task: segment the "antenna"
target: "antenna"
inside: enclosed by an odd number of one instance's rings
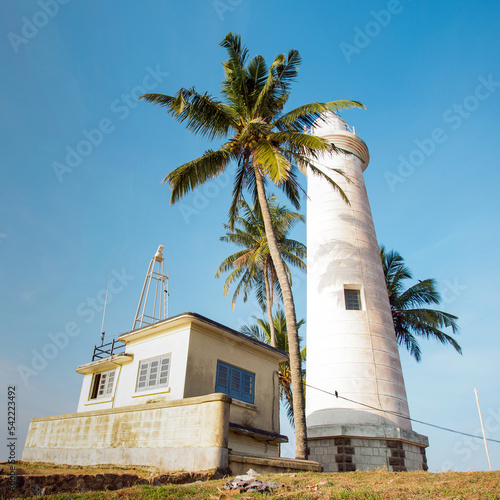
[[[159,244],[158,249],[151,261],[149,265],[138,306],[132,330],[156,323],[168,317],[168,275],[164,276],[164,259],[162,253],[164,246]],[[151,285],[154,280],[154,299],[148,304],[151,289]]]
[[[105,333],[104,328],[105,312],[106,314],[107,299],[109,287],[110,274],[109,272],[108,277],[107,286],[105,300],[103,312],[103,316],[102,320],[101,331],[100,335],[101,339],[101,347],[104,343]]]
[[[485,433],[483,421],[479,402],[478,393],[477,389],[475,388],[474,388],[478,409],[479,416],[480,420],[484,443],[490,471],[492,471],[492,468],[490,458],[487,441]]]
[[[165,294],[164,299],[164,318],[168,318],[169,298],[169,271],[167,268],[167,275],[166,277],[164,290],[163,290]]]

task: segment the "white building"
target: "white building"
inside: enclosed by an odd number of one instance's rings
[[[307,297],[307,370],[306,415],[311,459],[319,461],[326,471],[364,470],[385,466],[394,471],[426,469],[425,448],[428,444],[427,438],[412,431],[398,349],[377,241],[363,175],[369,161],[368,149],[362,139],[349,129],[343,120],[330,113],[313,128],[312,133],[321,136],[350,154],[342,153],[325,155],[316,162],[316,166],[338,183],[349,199],[348,205],[324,178],[308,173],[307,232],[308,262]],[[341,169],[349,180],[332,170]]]
[[[84,376],[77,413],[32,419],[22,460],[84,465],[110,463],[121,465],[152,465],[168,470],[205,470],[219,468],[238,473],[252,467],[262,470],[321,470],[318,464],[279,458],[279,444],[288,440],[280,433],[278,363],[287,361],[288,354],[194,313],[184,313],[121,335],[118,339],[125,343],[125,351],[79,366],[76,371]]]

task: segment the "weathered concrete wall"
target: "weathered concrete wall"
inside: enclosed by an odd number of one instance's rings
[[[83,465],[105,464],[128,465],[153,465],[166,470],[180,470],[197,471],[228,467],[228,435],[230,398],[222,394],[211,394],[206,396],[169,402],[156,403],[38,418],[32,419],[21,460]]]

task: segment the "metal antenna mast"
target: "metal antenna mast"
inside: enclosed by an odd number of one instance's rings
[[[104,343],[105,334],[104,327],[104,323],[106,310],[108,293],[109,289],[109,284],[110,274],[108,274],[108,278],[107,285],[105,300],[103,312],[103,316],[102,321],[100,337],[101,335],[101,347]]]
[[[150,262],[134,321],[133,330],[149,325],[153,324],[168,317],[168,275],[164,276],[164,259],[162,253],[164,246],[159,244],[158,250]],[[153,290],[150,288],[154,281]],[[150,291],[152,296],[155,295],[150,299]]]

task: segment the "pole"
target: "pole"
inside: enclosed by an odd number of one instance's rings
[[[104,327],[104,323],[106,310],[108,293],[109,288],[110,274],[109,272],[108,277],[107,286],[105,300],[103,312],[103,315],[101,329],[101,345],[105,344],[104,343],[104,334],[105,336]]]
[[[492,471],[490,457],[486,438],[485,433],[481,411],[478,396],[478,392],[476,388],[474,388],[477,403],[478,409],[481,425],[483,436],[485,448],[489,466],[489,470]]]

